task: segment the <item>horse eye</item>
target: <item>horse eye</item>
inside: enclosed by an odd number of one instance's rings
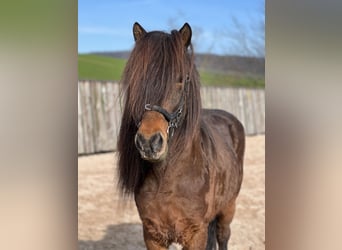
[[[178,77],[177,78],[177,83],[179,83],[183,82],[183,78],[184,77],[180,76]]]

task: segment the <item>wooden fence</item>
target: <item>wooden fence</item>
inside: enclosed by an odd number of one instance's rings
[[[81,81],[78,84],[78,154],[86,154],[116,150],[117,137],[120,125],[122,107],[120,103],[119,92],[119,84],[112,82],[103,82]],[[237,116],[244,125],[247,136],[248,135],[260,134],[265,132],[265,91],[261,89],[231,88],[215,87],[202,87],[201,92],[203,108],[216,108],[228,111]]]

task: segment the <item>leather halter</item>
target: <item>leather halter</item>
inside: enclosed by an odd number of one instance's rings
[[[157,105],[145,104],[145,110],[150,111],[155,111],[161,113],[168,122],[168,126],[167,133],[168,133],[170,137],[172,137],[176,128],[178,128],[180,123],[185,101],[185,97],[184,92],[186,91],[183,91],[177,110],[175,112],[169,113],[168,111],[161,107]],[[184,89],[188,86],[185,86],[188,84],[190,80],[188,74],[186,77]]]

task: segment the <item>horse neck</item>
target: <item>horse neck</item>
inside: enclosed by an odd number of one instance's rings
[[[199,133],[195,133],[191,140],[189,140],[186,142],[180,138],[177,139],[181,141],[174,142],[176,141],[171,141],[169,146],[171,150],[168,153],[168,157],[162,162],[153,164],[153,172],[156,178],[162,179],[170,173],[177,171],[179,168],[181,169],[188,165],[194,165],[192,164],[202,159],[202,153]]]
[[[202,155],[198,155],[196,150],[192,147],[182,151],[181,155],[176,156],[165,160],[164,162],[156,164],[151,168],[149,174],[145,177],[149,180],[145,184],[153,188],[150,189],[160,193],[167,192],[171,192],[175,191],[175,183],[179,181],[181,177],[190,176],[194,173],[198,173],[203,167]]]

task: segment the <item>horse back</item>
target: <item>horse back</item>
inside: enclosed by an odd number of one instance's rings
[[[225,174],[224,172],[228,171],[228,175],[232,175],[229,182],[235,182],[228,185],[231,187],[235,197],[238,194],[241,186],[243,175],[243,161],[245,146],[245,135],[244,128],[240,121],[235,116],[228,112],[216,109],[203,109],[201,115],[201,120],[202,140],[208,142],[202,143],[207,146],[205,150],[207,155],[212,155],[213,161],[217,163],[215,167],[219,175]]]
[[[221,135],[220,137],[232,146],[238,158],[238,161],[242,163],[244,154],[245,144],[245,135],[244,128],[240,121],[232,114],[223,110],[215,109],[202,109],[202,120],[208,126],[212,127],[213,133],[217,133]]]

